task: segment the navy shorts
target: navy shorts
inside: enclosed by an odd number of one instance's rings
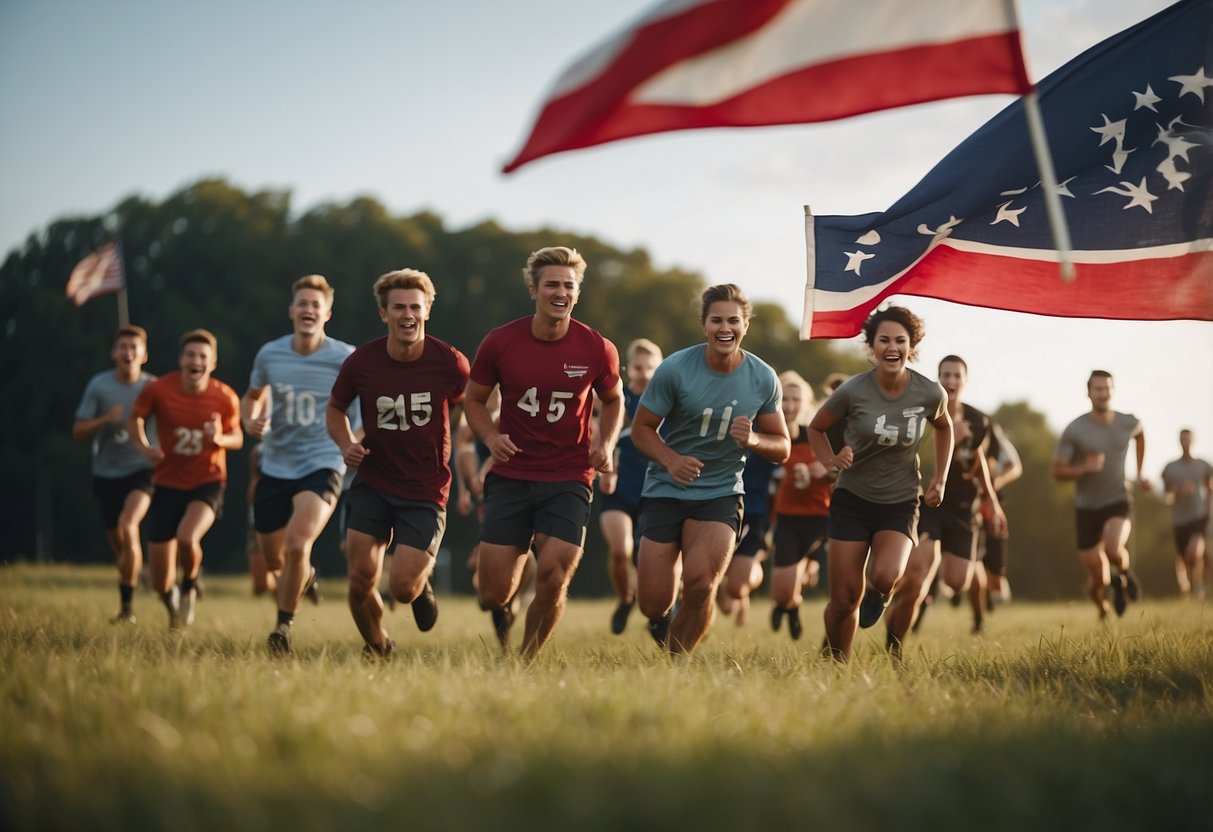
[[[194,489],[186,490],[176,489],[158,485],[154,491],[145,526],[145,530],[149,541],[153,543],[163,543],[174,539],[177,535],[177,530],[185,514],[189,504],[193,502],[202,502],[210,506],[214,512],[216,520],[222,516],[223,494],[226,483],[221,481],[204,484]]]
[[[770,526],[769,514],[764,514],[745,513],[743,517],[740,539],[733,555],[744,557],[755,557],[766,548],[766,539]]]
[[[920,537],[925,534],[940,542],[942,551],[947,554],[974,561],[976,554],[977,530],[973,513],[923,505],[921,511],[918,527]]]
[[[776,567],[794,566],[807,557],[821,562],[829,532],[829,519],[827,515],[806,516],[788,515],[777,515],[773,534],[774,546],[774,563]]]
[[[489,471],[484,484],[484,514],[481,524],[481,541],[494,545],[512,546],[522,551],[529,549],[534,535],[541,534],[583,547],[590,513],[592,490],[581,481],[543,482],[508,478]]]
[[[378,540],[389,541],[392,546],[406,546],[436,556],[445,531],[446,513],[435,502],[407,500],[386,494],[356,479],[345,496],[349,511],[347,529],[364,533]]]
[[[152,471],[149,467],[117,478],[94,476],[92,484],[92,489],[101,513],[104,527],[108,531],[116,529],[127,498],[131,492],[140,491],[149,495],[153,494]]]
[[[280,530],[287,525],[293,511],[293,498],[295,494],[306,491],[317,493],[329,506],[334,505],[340,494],[342,485],[342,476],[332,469],[319,469],[296,479],[283,479],[262,474],[255,489],[253,507],[255,528],[258,533],[266,534]]]
[[[1182,557],[1193,540],[1205,536],[1208,523],[1208,517],[1203,517],[1188,523],[1174,527],[1174,538],[1178,555]]]
[[[725,523],[738,535],[743,519],[743,499],[741,495],[731,495],[708,500],[682,500],[670,498],[643,498],[641,504],[640,535],[658,543],[675,543],[681,540],[682,526],[686,520]]]
[[[829,511],[829,538],[842,541],[870,542],[878,531],[897,531],[917,543],[918,499],[886,504],[869,501],[845,489],[835,489]]]
[[[1090,549],[1098,545],[1103,535],[1103,530],[1107,521],[1114,518],[1128,518],[1130,514],[1130,505],[1127,500],[1097,509],[1076,509],[1076,531],[1078,550],[1085,550]]]

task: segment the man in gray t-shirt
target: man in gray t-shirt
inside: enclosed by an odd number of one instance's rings
[[[107,538],[119,572],[120,611],[113,621],[117,623],[135,623],[131,600],[142,568],[142,554],[139,527],[149,508],[152,490],[151,466],[130,440],[126,425],[134,401],[145,385],[155,378],[141,370],[147,359],[147,334],[140,326],[124,326],[115,335],[111,351],[114,368],[95,375],[87,385],[75,414],[72,435],[75,440],[92,439],[93,491],[101,512]]]
[[[1093,409],[1069,424],[1062,433],[1052,467],[1055,479],[1076,481],[1076,524],[1079,555],[1088,573],[1087,593],[1103,618],[1107,616],[1108,606],[1104,589],[1110,584],[1113,591],[1113,606],[1118,616],[1123,614],[1129,601],[1139,598],[1139,585],[1130,568],[1130,557],[1126,546],[1131,528],[1130,514],[1131,498],[1125,476],[1125,460],[1130,439],[1135,442],[1138,481],[1146,491],[1150,486],[1142,476],[1145,448],[1144,431],[1136,417],[1112,410],[1113,381],[1110,372],[1094,370],[1088,380],[1088,395]],[[1110,567],[1115,567],[1115,575],[1110,575]]]
[[[1194,457],[1191,452],[1193,435],[1191,430],[1183,429],[1179,435],[1182,457],[1167,464],[1161,474],[1167,502],[1172,505],[1172,519],[1178,558],[1176,562],[1176,575],[1181,594],[1203,602],[1205,595],[1203,578],[1206,534],[1211,508],[1211,497],[1213,493],[1213,466],[1206,460]]]

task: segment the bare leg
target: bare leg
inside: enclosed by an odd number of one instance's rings
[[[886,627],[886,645],[897,655],[919,612],[940,564],[941,556],[938,541],[924,533],[918,544],[911,551],[903,574],[896,591],[884,615]]]
[[[548,639],[562,616],[566,606],[568,586],[582,556],[582,549],[579,545],[547,535],[535,535],[535,541],[537,550],[535,596],[527,610],[521,657],[527,661],[532,661]]]
[[[382,649],[389,641],[388,632],[382,627],[383,605],[377,588],[379,583],[387,541],[353,529],[347,529],[346,542],[349,581],[348,602],[354,621],[364,641],[368,644]]]
[[[688,654],[693,651],[709,628],[714,612],[713,602],[720,581],[729,564],[736,535],[728,524],[711,521],[686,520],[683,526],[683,602],[671,623],[668,648],[672,654]]]

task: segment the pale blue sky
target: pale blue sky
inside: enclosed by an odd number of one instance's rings
[[[406,2],[182,2],[162,0],[0,0],[0,247],[6,252],[61,215],[102,213],[133,192],[156,200],[203,176],[222,175],[245,189],[290,188],[296,210],[368,193],[399,214],[432,208],[456,228],[490,217],[516,230],[550,223],[599,236],[617,245],[646,247],[659,265],[699,269],[711,282],[736,281],[757,298],[779,302],[798,323],[805,275],[802,204],[823,215],[882,211],[916,183],[938,159],[1010,101],[1003,95],[928,104],[829,124],[663,134],[543,159],[506,178],[497,171],[520,145],[548,87],[571,59],[651,6],[651,0]],[[1092,367],[1109,368],[1118,378],[1117,407],[1140,415],[1150,438],[1146,468],[1152,476],[1178,452],[1176,435],[1181,424],[1197,430],[1197,452],[1213,458],[1213,323],[1134,323],[1046,319],[908,298],[929,325],[919,368],[928,373],[945,353],[965,355],[973,372],[968,399],[982,408],[1025,398],[1057,429],[1086,409],[1085,378]],[[1088,46],[1169,5],[1163,0],[1020,0],[1025,43],[1033,78],[1039,78]],[[897,153],[881,150],[896,135]]]

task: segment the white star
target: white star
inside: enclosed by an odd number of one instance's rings
[[[917,229],[918,233],[923,235],[932,236],[931,246],[935,244],[946,237],[950,236],[952,230],[963,221],[950,214],[948,221],[942,224],[936,229],[931,229],[924,223],[920,223]]]
[[[994,221],[990,222],[990,226],[1002,221],[1007,221],[1019,228],[1019,215],[1024,212],[1027,208],[1009,209],[1011,202],[1009,201],[999,206],[998,213]]]
[[[1075,175],[1058,184],[1054,192],[1060,196],[1076,198],[1074,194],[1070,191],[1068,186],[1070,182],[1077,178]]]
[[[1190,93],[1196,95],[1203,104],[1204,100],[1204,87],[1213,85],[1213,78],[1204,74],[1205,71],[1203,65],[1195,74],[1171,76],[1167,79],[1181,84],[1180,97]]]
[[[1143,177],[1139,185],[1134,185],[1130,182],[1122,180],[1119,184],[1124,188],[1109,187],[1096,192],[1096,194],[1107,193],[1113,193],[1124,196],[1129,197],[1130,201],[1124,206],[1125,210],[1134,206],[1141,207],[1152,214],[1152,202],[1159,198],[1148,191],[1145,177]]]
[[[1118,141],[1122,139],[1125,133],[1126,118],[1116,122],[1110,122],[1105,113],[1100,115],[1104,121],[1104,125],[1090,128],[1094,132],[1101,135],[1100,146],[1110,141]]]
[[[1188,141],[1181,135],[1172,134],[1170,130],[1164,130],[1160,124],[1158,135],[1152,146],[1161,142],[1167,145],[1168,159],[1180,158],[1187,162],[1189,150],[1200,146]]]
[[[876,256],[859,250],[852,252],[844,252],[848,257],[848,264],[843,271],[853,271],[860,276],[860,269],[863,262]]]
[[[1146,90],[1140,93],[1135,91],[1132,93],[1135,99],[1135,103],[1134,110],[1140,109],[1144,107],[1156,112],[1158,112],[1153,105],[1163,100],[1156,95],[1149,84],[1147,84]]]
[[[1173,158],[1166,159],[1156,167],[1156,171],[1162,175],[1168,184],[1168,190],[1175,189],[1183,191],[1183,183],[1192,177],[1191,173],[1179,171],[1176,166]]]
[[[1114,173],[1120,174],[1130,153],[1135,151],[1132,149],[1125,149],[1118,137],[1115,151],[1112,154],[1113,160],[1113,164],[1103,166],[1107,169]]]

